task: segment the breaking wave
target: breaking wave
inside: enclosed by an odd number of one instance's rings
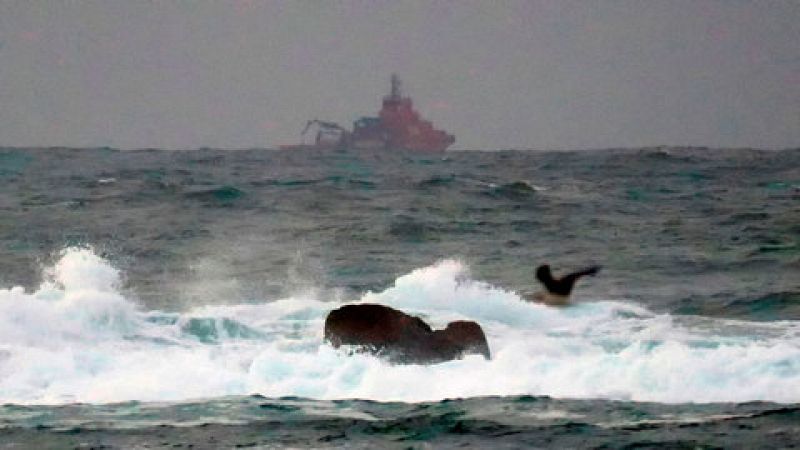
[[[478,356],[431,366],[394,366],[368,355],[349,356],[322,343],[322,326],[326,314],[341,303],[302,295],[254,304],[201,307],[179,313],[144,310],[121,293],[119,272],[88,248],[69,248],[46,273],[46,280],[32,293],[18,287],[0,290],[0,403],[42,404],[79,402],[102,403],[130,400],[167,401],[258,393],[268,397],[295,396],[323,399],[356,398],[379,400],[420,401],[489,395],[544,395],[575,398],[602,398],[673,403],[685,402],[800,401],[800,321],[752,322],[654,313],[634,303],[601,299],[561,309],[523,302],[517,294],[471,279],[465,265],[448,259],[401,276],[384,292],[370,292],[353,301],[383,303],[423,317],[436,328],[454,319],[477,320],[486,331],[493,357],[489,362]]]

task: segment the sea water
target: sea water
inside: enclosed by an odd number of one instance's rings
[[[354,446],[481,443],[513,447],[533,445],[581,446],[651,444],[744,446],[765,433],[780,442],[798,441],[800,375],[800,152],[660,148],[622,151],[560,152],[449,152],[442,155],[253,151],[118,151],[107,149],[7,149],[0,151],[0,230],[0,403],[4,437],[19,444],[140,446],[158,441],[197,446]],[[478,321],[486,333],[493,358],[471,357],[435,365],[392,365],[382,359],[325,345],[321,331],[327,312],[346,303],[381,303],[420,317],[437,329],[457,319]],[[579,281],[572,306],[559,308],[525,302],[521,294],[538,288],[532,272],[546,261],[561,273],[590,264],[604,265],[599,275]]]

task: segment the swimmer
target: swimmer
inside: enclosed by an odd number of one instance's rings
[[[545,286],[545,291],[533,293],[526,293],[522,295],[523,299],[530,302],[542,303],[552,306],[565,306],[569,304],[569,297],[575,283],[580,277],[588,275],[594,275],[600,270],[601,266],[592,266],[582,270],[571,273],[561,278],[554,279],[549,265],[545,264],[538,267],[536,271],[536,278]]]

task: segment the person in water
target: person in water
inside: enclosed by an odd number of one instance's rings
[[[592,266],[569,274],[560,278],[554,278],[549,265],[545,264],[538,267],[536,271],[536,278],[545,286],[545,291],[533,293],[526,293],[522,296],[526,301],[533,302],[542,303],[553,306],[566,306],[569,302],[569,297],[576,281],[580,278],[587,275],[594,275],[599,272],[601,266]]]

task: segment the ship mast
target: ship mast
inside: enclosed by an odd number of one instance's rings
[[[397,75],[398,74],[391,74],[391,93],[390,97],[394,100],[399,100],[402,94],[401,91],[401,81]]]

